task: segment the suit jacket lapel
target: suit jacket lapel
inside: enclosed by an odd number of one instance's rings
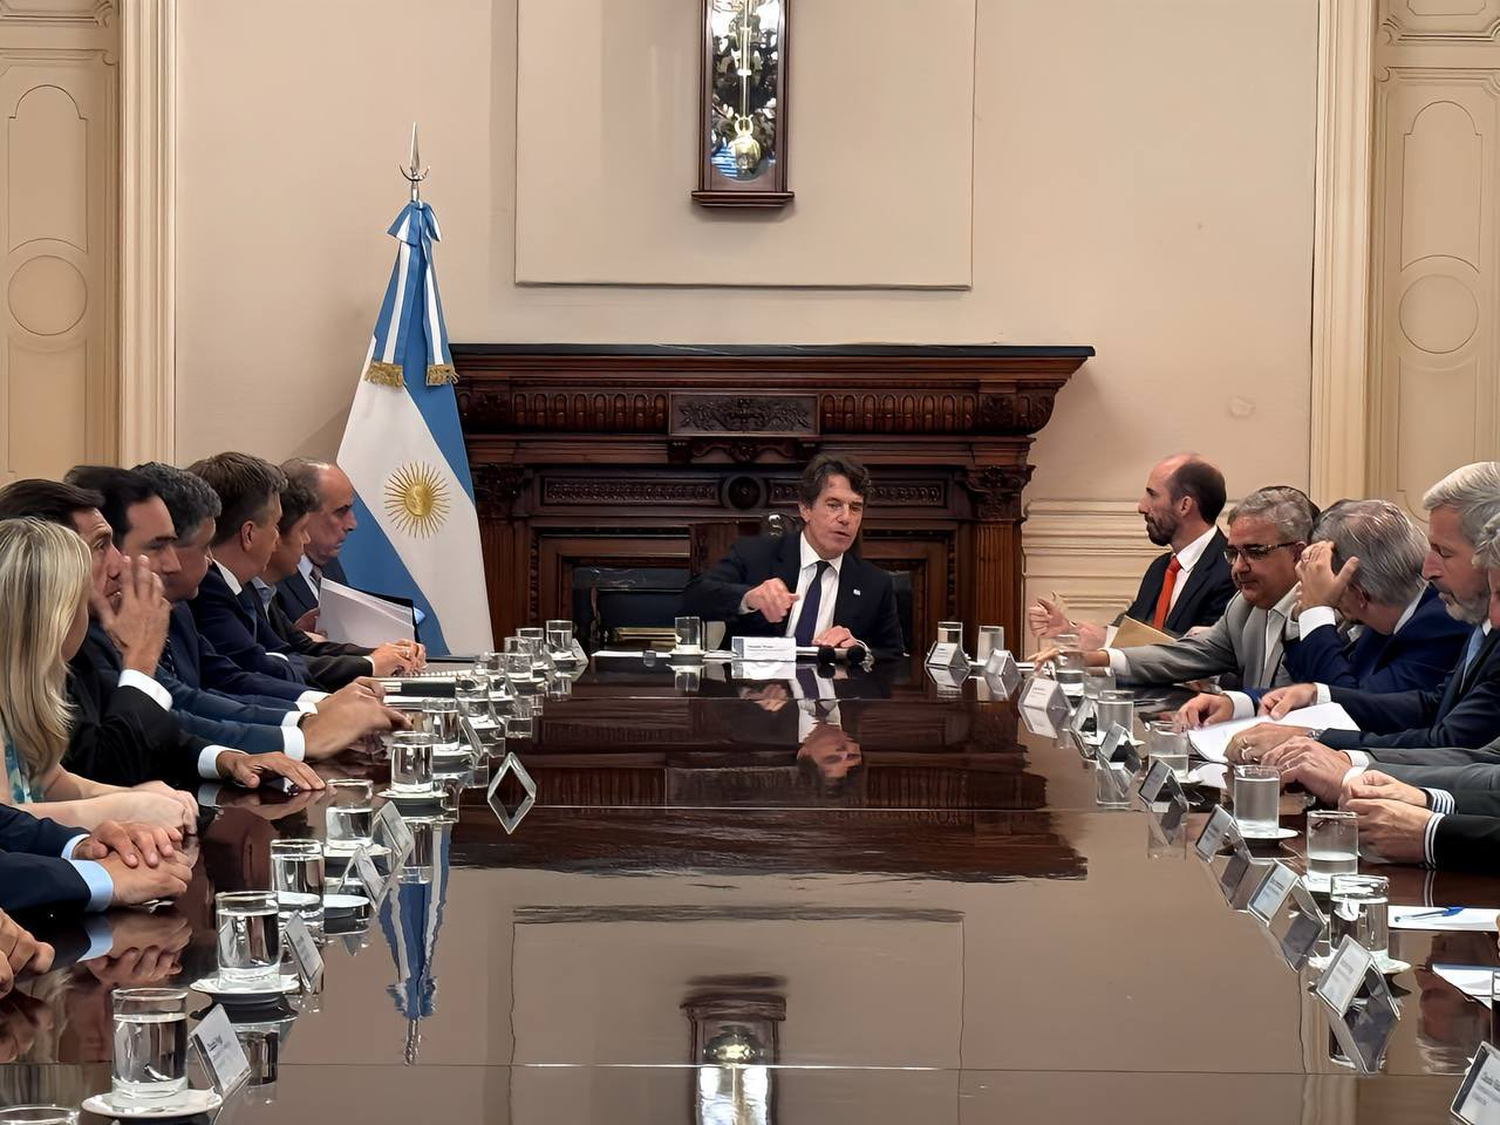
[[[859,560],[851,549],[844,555],[837,578],[836,594],[834,612],[830,622],[843,625],[856,633],[855,626],[863,595],[856,596],[854,591],[859,588],[858,581]]]
[[[776,555],[774,576],[781,579],[789,591],[796,593],[801,568],[800,557],[801,533],[794,535],[790,534],[783,536]]]
[[[1500,629],[1492,628],[1481,644],[1473,662],[1464,675],[1459,678],[1457,697],[1464,695],[1473,687],[1484,667],[1491,657],[1496,645],[1500,640]]]

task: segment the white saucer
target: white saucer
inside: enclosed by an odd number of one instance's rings
[[[371,906],[370,900],[362,895],[331,893],[324,896],[323,900],[325,913],[351,913],[368,910]]]
[[[350,844],[342,842],[325,842],[325,858],[334,858],[342,860],[349,860],[359,848],[363,847],[372,859],[390,855],[390,849],[383,845],[373,844]]]
[[[445,796],[445,790],[435,786],[425,793],[401,793],[388,789],[377,794],[381,798],[398,803],[409,803],[414,804],[440,802]]]
[[[1273,832],[1253,833],[1240,829],[1241,835],[1248,841],[1255,841],[1260,842],[1281,840],[1293,838],[1300,834],[1296,829],[1284,826],[1276,828]]]
[[[297,974],[281,974],[279,985],[250,987],[224,982],[217,973],[193,982],[190,987],[194,990],[219,1000],[234,1001],[248,1001],[269,999],[295,991],[298,986]]]
[[[125,1100],[116,1101],[113,1092],[96,1095],[83,1101],[81,1108],[90,1113],[104,1117],[130,1120],[139,1119],[175,1119],[193,1116],[215,1110],[223,1104],[219,1094],[211,1089],[189,1089],[172,1098],[163,1098],[155,1101]]]

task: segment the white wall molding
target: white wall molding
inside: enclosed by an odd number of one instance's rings
[[[121,120],[121,173],[120,459],[126,465],[153,459],[172,461],[175,450],[175,140],[176,0],[136,0],[124,7],[122,23]]]
[[[1027,518],[1023,526],[1023,549],[1025,561],[1025,595],[1027,604],[1054,591],[1062,595],[1080,616],[1106,621],[1128,606],[1134,598],[1146,565],[1164,549],[1151,545],[1133,501],[1038,499],[1027,504]]]
[[[1373,65],[1377,12],[1369,0],[1320,0],[1315,195],[1311,415],[1311,495],[1320,504],[1344,497],[1368,494],[1369,390]]]

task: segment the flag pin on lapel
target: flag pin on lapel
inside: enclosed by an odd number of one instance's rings
[[[861,591],[857,588],[852,589],[852,594],[855,596],[861,596]]]

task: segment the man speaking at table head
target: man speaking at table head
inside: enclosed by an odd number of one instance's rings
[[[685,612],[726,623],[725,641],[737,635],[794,637],[797,644],[840,648],[861,644],[876,656],[900,656],[904,650],[891,575],[861,558],[854,550],[870,488],[869,471],[850,458],[821,453],[810,462],[800,479],[798,511],[804,525],[800,534],[779,537],[759,536],[738,541],[723,560],[694,579],[682,593]]]

